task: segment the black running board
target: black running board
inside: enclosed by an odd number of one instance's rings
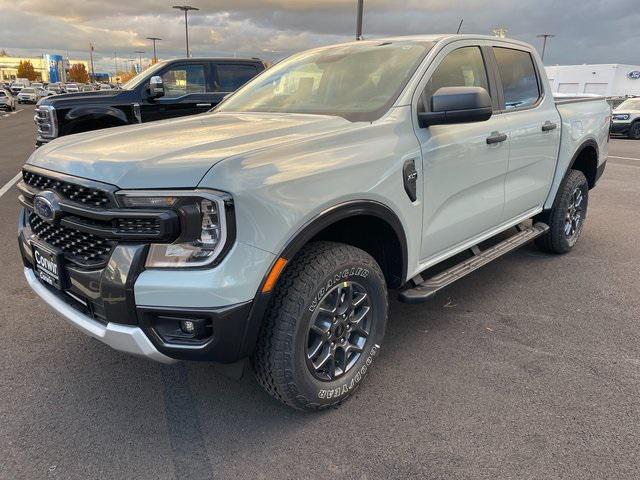
[[[537,223],[530,227],[518,226],[518,233],[482,252],[477,246],[471,248],[472,257],[442,272],[431,278],[425,280],[416,286],[399,292],[398,297],[400,301],[411,304],[424,302],[434,296],[436,292],[496,259],[510,252],[544,234],[548,231],[549,226],[543,223]]]

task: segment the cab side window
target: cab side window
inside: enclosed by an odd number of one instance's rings
[[[174,98],[193,93],[203,93],[206,91],[205,72],[204,65],[200,64],[186,64],[182,65],[176,65],[170,68],[162,74],[162,77],[165,89],[165,98]]]
[[[224,92],[233,92],[257,75],[258,72],[256,67],[252,65],[234,64],[221,64],[216,66],[217,70],[218,86],[219,91]]]
[[[540,97],[540,92],[539,85],[532,57],[530,53],[525,51],[499,47],[493,48],[503,89],[506,110],[531,106],[535,104]]]
[[[464,47],[453,51],[447,55],[439,65],[429,80],[423,93],[422,102],[426,110],[430,110],[431,98],[438,89],[444,87],[481,87],[485,89],[490,93],[489,89],[487,73],[481,51],[479,47]]]

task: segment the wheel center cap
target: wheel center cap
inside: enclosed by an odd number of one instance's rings
[[[345,331],[345,326],[342,324],[338,324],[334,332],[335,337],[342,337]]]

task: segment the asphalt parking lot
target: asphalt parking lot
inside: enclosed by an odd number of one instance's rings
[[[186,478],[257,479],[303,478],[416,479],[640,478],[640,255],[637,242],[640,231],[640,141],[611,140],[608,166],[598,188],[591,192],[588,218],[583,235],[570,255],[546,256],[530,246],[513,253],[452,285],[428,304],[412,306],[392,301],[388,331],[378,363],[356,396],[341,407],[318,414],[302,414],[287,409],[262,392],[249,373],[238,382],[219,375],[209,364],[189,363],[165,366],[118,353],[74,330],[46,308],[26,286],[16,243],[17,194],[12,187],[0,199],[0,265],[0,434],[2,479],[97,478],[181,479]],[[14,177],[34,147],[33,106],[21,106],[16,114],[0,117],[0,188]]]

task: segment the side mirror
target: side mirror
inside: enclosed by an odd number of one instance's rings
[[[453,124],[486,121],[492,116],[492,104],[491,99],[487,91],[481,87],[442,87],[435,92],[431,98],[431,111],[418,113],[418,120],[420,128],[425,128],[432,125]]]
[[[152,76],[150,80],[149,87],[149,98],[156,98],[164,96],[165,93],[164,88],[162,77],[158,76]]]

